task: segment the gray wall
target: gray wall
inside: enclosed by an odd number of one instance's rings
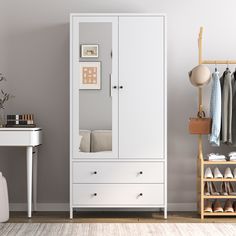
[[[111,57],[112,43],[112,23],[80,23],[79,36],[80,44],[99,44],[99,58],[80,58],[80,61],[101,61],[101,90],[79,90],[79,105],[80,113],[79,120],[80,124],[80,129],[86,129],[90,130],[101,129],[111,129],[112,125],[112,99],[110,96],[110,75],[112,71]]]
[[[236,4],[234,0],[220,1],[206,1],[202,0],[196,1],[182,0],[178,1],[164,0],[152,0],[140,1],[134,0],[90,1],[86,0],[34,1],[29,0],[13,1],[1,1],[0,16],[0,71],[4,72],[8,79],[8,88],[16,97],[8,106],[9,112],[22,112],[35,113],[38,123],[44,130],[44,145],[40,148],[39,171],[39,203],[67,203],[69,198],[69,45],[69,12],[165,12],[168,16],[168,135],[168,202],[183,208],[196,201],[196,171],[197,138],[188,135],[187,126],[188,117],[196,114],[197,104],[197,92],[190,84],[187,77],[187,73],[197,62],[197,35],[201,25],[205,26],[204,39],[204,58],[236,59],[235,8]],[[8,179],[10,198],[10,202],[26,202],[26,190],[25,161],[23,148],[0,148],[0,168]],[[209,86],[204,92],[204,102],[208,105]],[[215,150],[221,152],[229,152],[226,146]],[[211,150],[206,143],[205,153]]]

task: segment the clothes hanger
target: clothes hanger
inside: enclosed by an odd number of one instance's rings
[[[230,62],[226,61],[227,65],[226,63],[227,66],[226,69],[223,73],[223,79],[228,71],[229,73],[229,63]]]
[[[227,60],[227,66],[226,71],[229,71],[229,62]]]
[[[217,65],[215,60],[215,72],[219,71],[218,70]],[[235,69],[236,71],[236,68]]]
[[[233,73],[233,77],[235,81],[236,79],[236,67],[234,72]]]

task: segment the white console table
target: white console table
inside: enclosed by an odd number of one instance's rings
[[[0,128],[0,146],[17,146],[26,147],[26,151],[27,173],[27,190],[28,212],[28,217],[31,218],[32,214],[32,190],[33,192],[33,196],[34,210],[36,210],[37,194],[37,146],[41,144],[42,144],[42,129],[40,128]]]

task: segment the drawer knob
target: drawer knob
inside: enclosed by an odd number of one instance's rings
[[[94,193],[93,196],[97,196],[97,193]]]
[[[143,196],[143,193],[140,193],[139,195],[140,197]]]
[[[143,171],[140,171],[139,174],[142,175],[143,173]]]
[[[94,171],[93,174],[97,174],[97,171]]]

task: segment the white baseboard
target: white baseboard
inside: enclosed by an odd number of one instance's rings
[[[197,204],[195,203],[169,203],[168,206],[168,211],[196,211],[197,209]]]
[[[69,211],[69,203],[38,203],[37,206],[37,211]],[[169,203],[168,206],[168,211],[196,211],[196,203]],[[10,211],[27,211],[27,203],[10,203]],[[102,209],[97,209],[100,210]],[[104,210],[103,208],[102,210]],[[149,210],[151,210],[150,208]]]
[[[69,203],[38,203],[37,206],[37,211],[69,211]],[[27,203],[10,203],[10,211],[27,211]]]

